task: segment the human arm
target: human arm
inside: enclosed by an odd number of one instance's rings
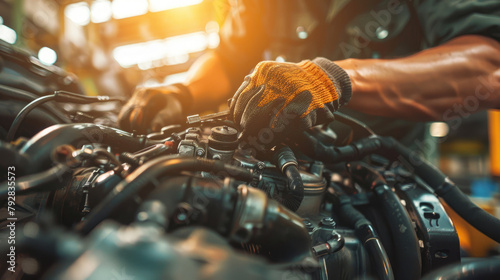
[[[439,120],[446,120],[446,113],[452,110],[459,114],[469,114],[483,109],[500,107],[500,44],[494,40],[480,35],[463,35],[443,44],[420,52],[409,57],[394,59],[349,59],[335,62],[349,74],[352,83],[353,95],[348,107],[368,114],[422,121]],[[475,110],[466,110],[473,107]]]
[[[262,9],[260,1],[250,0],[231,1],[230,11],[220,31],[220,44],[217,49],[208,51],[203,55],[190,67],[187,78],[182,84],[178,84],[152,88],[138,88],[122,110],[119,117],[119,126],[126,130],[135,130],[142,133],[151,128],[156,131],[166,125],[179,122],[187,115],[213,109],[227,101],[238,87],[244,77],[260,60],[268,39],[266,33],[262,31],[263,27],[260,22],[255,20],[259,16]]]

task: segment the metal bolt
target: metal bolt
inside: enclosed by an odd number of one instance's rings
[[[312,231],[314,228],[314,226],[309,220],[305,219],[307,220],[303,220],[303,223],[308,231]]]
[[[258,162],[257,165],[258,169],[262,169],[261,170],[265,168],[265,163],[263,162]]]
[[[437,251],[434,256],[436,257],[434,258],[440,259],[444,259],[448,258],[448,254],[446,252],[442,251]]]
[[[324,217],[326,218],[323,218],[321,222],[322,224],[322,225],[326,226],[335,227],[336,225],[335,220],[334,222],[333,218],[329,217]]]
[[[179,204],[177,207],[175,218],[175,222],[178,224],[185,224],[189,222],[193,213],[193,209],[189,204],[185,203],[179,203]]]
[[[140,221],[146,221],[149,217],[148,213],[143,211],[137,214],[137,220]]]
[[[187,218],[187,217],[186,213],[179,213],[177,216],[177,220],[181,222],[185,221]]]
[[[204,156],[205,152],[206,151],[202,148],[198,148],[196,151],[196,155],[200,157]]]
[[[220,154],[216,154],[214,155],[213,155],[212,159],[217,160],[221,160],[222,158]]]

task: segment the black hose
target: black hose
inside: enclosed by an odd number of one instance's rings
[[[388,187],[384,178],[374,169],[362,162],[351,163],[349,169],[352,176],[353,180],[363,187],[373,189],[375,196],[380,207],[384,213],[384,217],[387,219],[394,243],[394,257],[392,262],[394,265],[394,274],[397,279],[419,279],[422,265],[419,245],[417,236],[412,224],[410,217],[396,194]]]
[[[127,200],[140,192],[153,181],[158,180],[160,176],[176,174],[183,171],[204,171],[229,176],[242,181],[249,182],[253,180],[253,174],[249,171],[243,168],[227,165],[220,161],[191,158],[181,158],[177,155],[172,156],[165,156],[149,162],[143,165],[132,173],[123,181],[115,187],[91,213],[86,218],[82,223],[77,226],[77,230],[85,234],[89,233],[92,229],[105,219],[114,211],[122,206]]]
[[[376,134],[369,126],[362,122],[350,116],[337,111],[337,112],[334,113],[335,117],[335,120],[350,126],[350,127],[357,128],[362,131],[366,133],[368,137],[368,135],[376,135]]]
[[[330,163],[334,163],[359,160],[368,155],[375,153],[393,160],[398,160],[407,165],[410,170],[428,184],[435,192],[439,196],[458,214],[467,222],[484,234],[497,242],[500,242],[500,220],[478,207],[452,182],[441,171],[424,159],[414,151],[408,149],[391,137],[384,137],[374,136],[356,142],[344,147],[328,147],[322,146],[317,143],[313,150],[311,157],[316,158],[320,158],[324,161]],[[304,134],[303,136],[306,141],[315,141]]]
[[[107,96],[99,96],[95,97],[91,96],[84,96],[82,95],[64,91],[56,91],[53,95],[49,95],[40,97],[34,100],[24,107],[17,115],[12,123],[10,128],[5,139],[8,143],[13,140],[18,129],[25,117],[34,109],[40,105],[49,101],[67,102],[71,103],[84,104],[100,102],[119,101],[123,100],[116,98],[111,98]]]
[[[167,221],[171,221],[168,230],[176,230],[180,227],[188,225],[201,225],[214,230],[232,242],[259,246],[261,254],[273,262],[296,262],[302,260],[306,257],[311,257],[311,240],[300,217],[274,200],[270,199],[260,190],[229,181],[222,183],[220,179],[183,176],[176,176],[164,181],[153,191],[148,195],[148,199],[143,204],[160,201],[165,206],[152,217],[164,223],[160,213],[166,213]],[[176,216],[181,213],[185,214],[181,221]],[[235,185],[240,185],[236,190]]]
[[[385,215],[384,216],[387,220],[394,242],[394,272],[397,279],[420,279],[421,268],[422,264],[418,239],[408,214],[399,200],[396,194],[386,185],[379,185],[374,188],[374,192]]]
[[[437,189],[436,192],[455,212],[476,229],[497,242],[500,242],[500,220],[473,203],[467,195],[466,195],[450,181],[446,181],[442,187]]]
[[[288,189],[286,192],[286,194],[280,202],[289,209],[294,212],[298,210],[304,197],[304,187],[302,179],[299,171],[296,165],[290,165],[285,168],[284,173],[288,180]]]
[[[19,127],[26,116],[28,114],[39,105],[55,99],[55,96],[51,95],[49,96],[43,96],[39,98],[36,99],[25,106],[17,115],[11,125],[8,132],[6,138],[5,136],[5,141],[10,142],[14,139],[16,133]]]
[[[6,142],[0,141],[0,154],[2,158],[0,161],[0,170],[6,170],[10,167],[14,167],[16,176],[20,176],[24,175],[25,169],[29,161],[27,157],[22,155],[16,150],[14,146]]]
[[[21,155],[27,156],[30,160],[30,165],[26,169],[33,173],[39,172],[45,169],[52,164],[51,154],[54,149],[61,145],[71,145],[77,147],[86,144],[100,144],[111,145],[118,148],[113,152],[130,151],[136,151],[143,148],[148,145],[155,144],[159,141],[149,140],[143,137],[137,137],[130,133],[118,129],[94,124],[66,124],[64,125],[55,125],[43,130],[33,137],[24,145],[20,151]]]
[[[500,258],[496,257],[485,259],[478,259],[468,262],[464,262],[450,265],[432,272],[423,277],[422,280],[433,280],[437,279],[442,280],[473,280],[477,279],[486,280],[496,280],[500,279]]]
[[[92,154],[97,157],[102,156],[109,160],[112,163],[116,166],[120,166],[121,164],[121,162],[117,159],[115,155],[114,155],[108,151],[102,148],[97,148],[92,151]]]
[[[60,188],[60,184],[64,179],[65,174],[70,171],[69,167],[63,164],[59,164],[47,170],[37,174],[29,175],[24,177],[18,178],[15,182],[15,195],[22,195],[35,192],[44,191],[51,191]],[[9,182],[0,183],[0,201],[4,200],[8,197],[9,187],[10,187]]]
[[[274,195],[273,198],[294,212],[298,210],[301,204],[304,197],[304,188],[303,181],[297,166],[298,166],[297,160],[292,150],[287,146],[283,146],[278,148],[276,152],[273,156],[273,162],[281,171],[287,178],[288,184],[288,189],[282,194],[278,195]]]
[[[413,172],[429,185],[435,192],[441,198],[459,215],[472,226],[484,234],[497,242],[500,242],[500,220],[476,205],[450,180],[441,171],[409,149],[405,147],[392,138],[384,138],[382,142],[384,150],[392,150],[404,158],[413,168]]]
[[[8,97],[9,100],[15,99],[24,101],[27,103],[31,102],[39,97],[39,96],[30,92],[23,90],[6,86],[4,85],[0,85],[0,95]],[[45,108],[44,112],[52,115],[61,123],[71,123],[71,120],[62,112],[55,105],[48,103],[46,104],[41,104],[40,107]]]
[[[381,242],[370,221],[363,216],[352,204],[350,197],[344,194],[338,196],[340,204],[340,215],[345,220],[354,228],[357,235],[361,240],[369,255],[373,266],[377,274],[379,279],[390,280],[395,279],[389,258]],[[341,192],[339,188],[334,189],[338,195]]]
[[[388,280],[395,279],[389,259],[387,254],[379,238],[376,234],[372,225],[365,224],[365,225],[359,227],[356,231],[359,237],[360,233],[358,232],[366,232],[366,238],[361,239],[370,257],[372,263],[374,267],[379,279],[383,280],[384,279]]]

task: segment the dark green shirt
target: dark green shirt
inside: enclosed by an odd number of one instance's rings
[[[288,61],[295,62],[320,56],[335,60],[350,58],[393,58],[407,56],[427,48],[439,45],[461,35],[476,34],[487,36],[500,41],[500,1],[496,0],[230,0],[231,7],[220,33],[221,41],[218,51],[233,82],[233,87],[237,88],[247,73],[261,60],[273,60],[280,57]],[[368,115],[345,109],[341,110],[364,121],[381,135],[391,135],[402,140],[410,140],[422,133],[423,125],[418,123]]]

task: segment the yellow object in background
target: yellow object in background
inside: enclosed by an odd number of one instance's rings
[[[459,236],[460,244],[461,248],[465,250],[469,255],[471,257],[484,257],[488,256],[488,251],[493,248],[500,246],[500,244],[491,239],[480,232],[473,227],[464,220],[457,214],[443,201],[441,201],[444,206],[446,211],[452,220]],[[481,203],[477,201],[474,201],[476,204],[489,213],[493,214],[494,210],[493,207],[489,201],[485,203]]]
[[[496,110],[490,110],[488,113],[490,147],[491,175],[496,177],[500,177],[500,111]]]

